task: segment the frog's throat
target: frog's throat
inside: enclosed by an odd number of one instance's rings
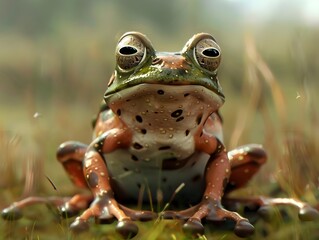
[[[201,78],[199,83],[192,82],[184,79],[179,79],[180,75],[176,75],[176,79],[166,79],[168,78],[160,79],[144,79],[140,76],[131,77],[127,80],[120,83],[121,84],[111,84],[106,91],[104,97],[105,102],[108,103],[110,98],[117,93],[119,93],[127,89],[132,89],[136,86],[146,84],[151,85],[157,85],[169,87],[177,86],[180,87],[191,88],[201,86],[207,89],[211,94],[213,93],[219,96],[224,103],[225,97],[219,84],[218,80],[214,81],[208,78]],[[114,75],[113,77],[111,81],[113,83],[114,79]],[[145,78],[148,76],[144,76]],[[112,86],[115,85],[116,87]]]
[[[203,125],[208,117],[222,106],[224,99],[212,91],[200,85],[176,85],[148,84],[143,83],[115,93],[108,98],[108,105],[129,128],[142,133],[147,132],[148,134],[153,132],[157,137],[162,136],[158,133],[167,134],[173,129],[175,131],[192,131]]]

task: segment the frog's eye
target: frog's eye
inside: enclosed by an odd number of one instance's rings
[[[128,35],[124,37],[123,37],[118,44],[116,51],[116,58],[118,66],[124,70],[129,70],[135,67],[141,63],[145,54],[146,49],[143,43],[137,36],[132,35]]]
[[[197,44],[194,49],[194,52],[195,58],[199,65],[203,68],[207,70],[212,72],[216,70],[218,67],[220,63],[221,57],[221,52],[219,47],[216,42],[212,39],[201,39]]]

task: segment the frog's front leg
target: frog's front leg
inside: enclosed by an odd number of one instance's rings
[[[115,199],[113,190],[111,186],[111,179],[108,171],[106,162],[104,158],[104,154],[109,153],[119,148],[128,148],[131,142],[130,131],[125,129],[114,129],[103,134],[93,141],[88,148],[83,163],[83,172],[88,186],[93,193],[94,199],[89,208],[84,211],[70,226],[73,231],[78,232],[85,230],[89,227],[88,220],[93,217],[102,221],[109,220],[115,217],[118,221],[116,229],[120,234],[126,237],[132,237],[136,235],[138,231],[138,227],[132,220],[151,220],[156,216],[152,212],[146,211],[137,211],[129,209],[119,204]]]
[[[249,223],[248,219],[244,218],[237,213],[229,211],[223,208],[221,204],[221,200],[230,175],[230,164],[226,152],[223,150],[218,153],[213,155],[209,161],[206,168],[206,187],[203,198],[201,202],[198,206],[197,210],[191,218],[185,223],[184,228],[185,230],[196,231],[202,231],[204,230],[201,223],[201,219],[206,218],[210,220],[217,220],[230,219],[236,222],[234,233],[240,237],[245,237],[251,235],[254,231],[254,227]]]
[[[182,228],[187,232],[189,232],[194,235],[203,234],[204,230],[201,220],[205,218],[209,220],[219,220],[230,219],[236,222],[234,233],[240,237],[245,237],[251,235],[254,231],[254,227],[249,223],[248,219],[244,218],[237,213],[224,209],[221,203],[225,188],[229,180],[230,174],[230,168],[231,168],[227,153],[222,144],[218,139],[211,137],[202,140],[200,145],[197,145],[197,149],[210,153],[211,156],[206,166],[205,179],[206,187],[201,202],[197,205],[185,210],[178,212],[167,212],[165,213],[169,218],[174,217],[184,219],[188,219]]]

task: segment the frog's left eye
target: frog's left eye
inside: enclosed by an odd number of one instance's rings
[[[118,44],[116,51],[116,58],[118,66],[124,70],[129,70],[135,67],[141,63],[145,54],[146,49],[143,43],[137,36],[132,35],[128,35],[124,37],[123,37]]]
[[[201,39],[197,44],[194,49],[194,52],[195,58],[199,65],[203,68],[207,70],[212,72],[216,70],[219,66],[221,58],[221,51],[219,47],[216,42],[212,39]]]

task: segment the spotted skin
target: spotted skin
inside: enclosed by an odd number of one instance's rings
[[[240,147],[228,152],[223,143],[222,122],[218,111],[223,104],[225,99],[217,77],[217,72],[221,57],[221,50],[212,36],[204,33],[194,35],[179,53],[156,52],[148,39],[140,33],[130,31],[121,37],[116,49],[116,68],[109,81],[100,110],[93,122],[93,141],[88,145],[72,141],[61,144],[57,152],[57,159],[63,166],[76,186],[90,189],[92,195],[78,194],[69,199],[31,197],[15,203],[3,210],[2,215],[5,219],[16,219],[21,217],[21,208],[36,203],[50,203],[58,206],[63,216],[67,217],[79,215],[70,226],[73,231],[78,232],[86,230],[89,226],[89,219],[93,217],[101,222],[111,222],[114,217],[119,221],[115,229],[125,238],[135,237],[139,229],[133,221],[139,220],[144,221],[158,217],[153,208],[149,211],[130,209],[124,205],[145,202],[149,205],[170,203],[173,207],[178,203],[183,209],[166,210],[161,214],[165,218],[175,218],[184,220],[183,230],[193,235],[204,234],[202,219],[220,221],[226,218],[235,221],[234,233],[241,238],[253,234],[254,228],[245,217],[224,208],[223,204],[231,208],[235,203],[254,204],[265,212],[265,206],[278,205],[292,205],[300,209],[299,214],[302,219],[308,220],[317,216],[317,212],[305,203],[292,199],[277,199],[263,198],[231,199],[223,195],[246,185],[267,158],[265,151],[260,145],[252,144]]]

